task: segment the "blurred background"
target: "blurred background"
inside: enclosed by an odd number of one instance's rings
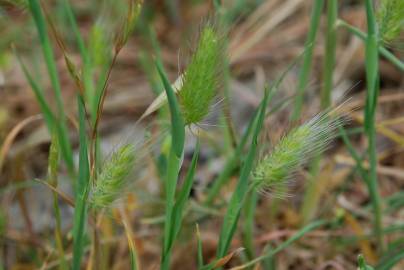
[[[225,208],[220,201],[215,207],[204,208],[197,204],[220,171],[231,152],[233,139],[238,140],[260,102],[266,85],[271,83],[289,69],[272,104],[279,106],[266,120],[259,149],[261,156],[286,132],[297,123],[290,120],[301,64],[300,56],[304,52],[313,1],[295,0],[224,0],[218,13],[225,26],[223,37],[227,40],[229,69],[226,99],[220,95],[208,118],[199,126],[203,130],[201,155],[192,196],[193,200],[173,256],[173,269],[195,269],[196,248],[195,223],[199,224],[206,262],[214,258],[221,221]],[[194,50],[199,31],[204,22],[214,19],[215,7],[213,1],[145,0],[136,28],[117,58],[111,74],[100,127],[101,147],[104,160],[123,140],[149,144],[148,151],[142,150],[142,172],[137,173],[127,202],[143,269],[156,269],[159,261],[161,224],[163,212],[158,166],[158,150],[163,149],[169,127],[169,118],[165,107],[137,122],[143,113],[163,89],[153,63],[154,56],[160,56],[172,83],[183,72]],[[50,137],[40,113],[38,102],[16,57],[17,53],[33,75],[45,90],[45,96],[53,109],[57,109],[33,20],[22,1],[2,1],[0,5],[0,144],[0,256],[3,269],[56,269],[51,253],[54,223],[51,190],[34,179],[45,179],[47,172]],[[356,269],[356,254],[363,253],[370,264],[376,262],[374,242],[368,238],[372,229],[372,212],[366,187],[357,172],[356,164],[342,141],[338,139],[321,159],[319,173],[313,180],[307,167],[296,176],[290,191],[291,197],[280,199],[273,196],[261,196],[258,203],[254,239],[258,255],[267,244],[275,247],[307,222],[319,218],[340,218],[338,226],[309,232],[298,244],[290,246],[270,261],[278,269]],[[402,71],[382,57],[380,63],[381,85],[377,115],[377,148],[379,155],[377,171],[379,176],[380,192],[384,200],[384,222],[387,239],[397,244],[393,252],[403,252],[404,224],[404,118],[404,77]],[[362,132],[365,87],[364,43],[341,27],[338,31],[336,61],[332,99],[334,105],[343,104],[351,119],[347,127],[351,141],[359,153],[365,153],[366,142]],[[113,40],[126,15],[127,2],[112,0],[70,0],[89,51],[94,79],[105,76],[105,67],[110,63]],[[305,90],[304,109],[297,122],[303,122],[321,111],[320,101],[324,56],[326,16],[323,14],[313,53],[313,64],[308,86]],[[51,34],[66,113],[71,122],[69,134],[74,147],[74,157],[78,160],[78,135],[76,129],[76,86],[66,67],[63,53]],[[129,258],[124,234],[111,218],[103,226],[104,269],[127,269]],[[41,1],[61,37],[72,61],[78,66],[82,65],[79,51],[66,15],[59,1]],[[366,15],[362,0],[339,1],[339,17],[350,24],[366,31]],[[72,208],[61,199],[60,205],[65,242],[71,241]],[[60,167],[60,189],[67,194],[72,193],[66,165]],[[188,130],[184,167],[189,166],[195,139],[192,130]],[[219,194],[221,200],[227,200],[234,189],[237,172]],[[386,48],[400,59],[404,58],[403,46],[397,41]],[[233,125],[233,134],[229,134],[221,111],[226,111]],[[305,185],[315,182],[315,190],[309,199],[304,197]],[[242,255],[233,257],[228,266],[236,266],[247,259]],[[233,244],[233,249],[241,246],[239,237]],[[392,269],[404,269],[402,262]],[[301,210],[305,203],[310,205],[309,210]]]

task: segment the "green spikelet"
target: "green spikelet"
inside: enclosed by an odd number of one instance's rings
[[[377,14],[378,21],[381,40],[385,42],[390,42],[395,40],[400,34],[404,29],[404,0],[381,0],[380,3]]]
[[[117,150],[106,163],[103,167],[101,172],[99,175],[93,190],[91,198],[91,203],[93,208],[107,208],[118,199],[122,196],[123,189],[125,188],[126,180],[128,176],[131,172],[135,161],[134,146],[131,144],[126,144]]]
[[[201,33],[197,49],[191,60],[189,65],[184,74],[182,87],[179,93],[179,100],[186,125],[199,122],[208,114],[212,100],[217,94],[218,89],[220,85],[222,70],[224,66],[224,46],[223,42],[214,26],[208,24],[203,29]]]
[[[331,141],[335,136],[335,131],[342,123],[340,117],[332,120],[327,112],[317,116],[300,126],[292,130],[280,140],[271,153],[265,156],[258,164],[255,170],[254,175],[253,186],[260,191],[270,193],[282,197],[286,195],[286,188],[291,175],[295,172],[313,156],[325,150]]]

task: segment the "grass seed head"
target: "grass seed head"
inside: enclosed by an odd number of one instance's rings
[[[115,52],[118,53],[127,42],[128,39],[135,27],[137,19],[140,13],[143,2],[143,0],[129,0],[127,17],[126,18],[121,31],[117,37],[115,47]]]
[[[118,149],[104,165],[101,172],[98,177],[92,193],[91,200],[92,206],[95,208],[107,208],[118,199],[123,196],[122,195],[127,182],[127,178],[131,172],[135,161],[134,146],[131,144],[126,144]]]
[[[303,165],[307,163],[312,157],[324,151],[335,136],[336,130],[342,123],[341,118],[332,119],[328,112],[318,115],[309,121],[292,130],[282,138],[274,148],[271,153],[265,156],[258,164],[253,174],[254,178],[253,183],[254,187],[263,192],[268,192],[281,197],[285,195],[290,177]]]
[[[379,26],[380,36],[383,41],[388,43],[395,40],[400,34],[404,29],[404,0],[381,0],[377,13],[377,17]]]
[[[224,65],[224,41],[220,36],[216,27],[211,24],[206,24],[201,32],[197,49],[190,62],[184,74],[182,87],[179,93],[179,100],[186,125],[200,122],[209,112],[210,106],[220,87]]]

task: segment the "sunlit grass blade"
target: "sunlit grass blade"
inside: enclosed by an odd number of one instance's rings
[[[87,219],[87,200],[89,192],[90,182],[90,175],[88,155],[88,150],[85,120],[84,100],[78,94],[77,100],[79,111],[79,168],[78,179],[76,188],[75,204],[73,226],[73,259],[72,270],[80,270],[84,247],[84,238]]]
[[[174,91],[171,86],[164,71],[161,63],[157,61],[156,65],[165,89],[170,110],[171,118],[171,138],[172,138],[167,167],[165,183],[166,202],[165,213],[164,233],[161,264],[161,269],[165,270],[169,269],[170,263],[171,251],[170,240],[174,231],[172,227],[173,221],[172,222],[174,203],[175,205],[175,194],[179,172],[181,165],[184,151],[185,133],[185,123],[180,111],[179,105],[176,99]]]
[[[60,141],[61,151],[67,165],[71,173],[75,172],[74,171],[74,166],[72,150],[71,144],[68,137],[68,132],[66,120],[66,115],[64,111],[63,98],[62,100],[61,88],[57,69],[56,65],[53,51],[47,32],[46,22],[41,10],[40,5],[38,0],[29,0],[29,7],[32,15],[34,19],[40,40],[43,54],[52,86],[55,95],[58,111],[57,116],[59,123],[59,127],[61,140]]]

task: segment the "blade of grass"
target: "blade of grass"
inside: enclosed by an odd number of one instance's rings
[[[173,224],[171,226],[174,233],[171,234],[171,238],[169,241],[169,247],[171,248],[180,230],[183,217],[184,213],[184,209],[193,185],[194,177],[195,172],[200,150],[200,145],[199,141],[197,141],[190,167],[185,179],[183,186],[179,193],[174,205],[172,216],[173,214],[172,220]]]
[[[164,71],[161,63],[157,60],[156,66],[164,86],[166,93],[170,110],[171,118],[171,138],[172,138],[167,167],[165,185],[166,199],[164,233],[161,263],[161,270],[169,270],[171,253],[170,240],[175,232],[174,231],[171,225],[174,222],[172,221],[175,199],[175,194],[179,172],[181,165],[183,156],[185,137],[185,126],[183,118],[180,111],[179,105],[176,99],[174,91],[171,86]]]
[[[197,243],[197,265],[198,269],[200,269],[202,268],[204,264],[203,251],[203,246],[200,232],[198,223],[197,225],[196,223],[196,227]]]
[[[336,59],[336,51],[337,37],[336,28],[337,30],[336,22],[338,14],[338,4],[337,0],[328,0],[327,3],[327,21],[326,36],[325,53],[323,80],[323,86],[321,96],[321,105],[322,109],[328,108],[331,104],[331,91],[333,87],[333,76]]]
[[[49,131],[52,131],[53,127],[57,125],[57,121],[54,121],[55,118],[53,113],[48,104],[44,96],[44,91],[34,79],[29,72],[26,66],[22,60],[20,56],[16,51],[14,48],[14,50],[15,54],[24,74],[34,93],[39,105],[44,118],[46,124]]]
[[[243,265],[236,267],[231,268],[230,270],[240,270],[254,265],[268,258],[272,257],[289,246],[290,245],[301,238],[302,237],[309,232],[318,228],[328,223],[328,222],[323,220],[319,220],[311,223],[307,225],[297,232],[287,240],[274,249],[269,251],[265,254],[260,256],[253,260]]]
[[[41,45],[43,52],[43,54],[48,71],[52,86],[55,95],[58,111],[59,131],[60,140],[61,152],[69,169],[72,174],[74,173],[74,164],[73,159],[72,148],[68,136],[67,122],[62,99],[61,88],[57,70],[53,50],[47,33],[47,29],[44,16],[43,16],[38,0],[29,0],[29,8],[34,19],[40,40]]]
[[[378,44],[379,40],[376,20],[373,8],[373,1],[369,0],[366,0],[366,11],[368,34],[366,41],[365,56],[366,54],[366,70],[367,92],[365,108],[365,130],[368,140],[369,173],[369,178],[367,184],[369,193],[372,203],[374,214],[374,231],[376,235],[379,251],[383,250],[382,229],[382,219],[380,198],[377,175],[377,158],[375,117],[377,100],[379,93],[379,59]]]
[[[323,75],[323,85],[321,93],[321,108],[324,110],[328,109],[332,102],[331,99],[331,93],[333,85],[333,77],[336,58],[336,21],[338,14],[338,5],[337,0],[329,0],[327,3],[327,24],[326,33],[325,56],[323,67],[324,72]],[[301,213],[303,224],[307,224],[313,217],[317,211],[318,202],[321,196],[320,186],[325,185],[324,181],[328,179],[319,177],[321,169],[321,165],[320,163],[322,159],[320,154],[315,157],[315,159],[310,163],[309,176],[309,180],[305,189],[303,201],[301,209]]]
[[[309,32],[306,40],[305,47],[305,52],[304,56],[303,63],[299,76],[298,84],[297,89],[297,93],[295,99],[295,103],[293,111],[291,118],[292,121],[296,121],[301,115],[303,105],[304,97],[304,92],[307,86],[311,69],[314,48],[314,44],[316,40],[317,33],[320,23],[321,15],[323,7],[325,1],[321,0],[315,0],[312,11]]]
[[[385,48],[379,44],[378,48],[381,55],[383,56],[394,65],[399,69],[404,72],[404,62],[399,59],[393,54]],[[355,27],[340,19],[338,19],[337,22],[337,27],[341,26],[348,30],[351,33],[359,38],[365,42],[367,39],[367,34],[362,32],[361,30]]]
[[[235,190],[230,200],[223,222],[221,230],[217,252],[217,259],[225,256],[229,248],[232,239],[239,219],[241,209],[245,200],[245,197],[248,191],[248,182],[256,155],[258,141],[258,137],[263,125],[267,105],[274,92],[274,88],[272,86],[270,89],[266,89],[265,94],[260,106],[259,112],[257,115],[257,121],[248,153],[241,170],[239,179]]]
[[[62,234],[61,225],[61,217],[57,193],[53,192],[53,205],[55,217],[55,237],[59,260],[60,265],[60,269],[65,270],[69,269],[65,258],[65,254],[63,246]],[[58,172],[59,156],[59,148],[57,138],[57,134],[55,131],[52,135],[51,146],[50,146],[48,162],[48,181],[53,187],[57,188],[58,182],[58,175],[57,170]]]
[[[76,187],[75,207],[74,211],[73,230],[73,261],[72,270],[80,270],[84,247],[84,238],[87,216],[87,199],[89,191],[90,177],[90,173],[88,155],[88,149],[85,123],[86,119],[84,107],[84,101],[80,95],[78,95],[77,100],[79,111],[79,170],[78,181]]]
[[[258,200],[258,194],[256,191],[252,191],[249,195],[246,202],[246,207],[244,213],[243,239],[243,246],[244,246],[246,250],[245,250],[248,260],[252,260],[255,256],[254,241],[254,230],[255,224],[254,220],[255,212]]]
[[[80,54],[82,59],[83,65],[82,74],[85,91],[87,100],[90,105],[91,109],[94,106],[91,106],[94,102],[94,87],[92,77],[92,66],[89,54],[83,38],[78,27],[76,18],[75,16],[69,0],[63,0],[62,3],[63,10],[73,31]],[[92,114],[93,119],[94,118],[94,114]]]
[[[249,123],[247,128],[232,155],[227,161],[223,169],[217,178],[214,180],[213,185],[209,190],[207,196],[205,204],[210,205],[212,204],[215,198],[217,198],[221,188],[226,184],[230,177],[232,173],[237,167],[240,161],[240,157],[247,141],[254,128],[258,112],[261,108],[259,106],[254,113]],[[273,88],[275,92],[279,87],[288,73],[292,68],[304,54],[304,52],[298,57],[288,66],[274,83]],[[274,112],[282,107],[288,100],[288,98],[282,101],[275,105],[273,109],[268,112],[269,114]]]

